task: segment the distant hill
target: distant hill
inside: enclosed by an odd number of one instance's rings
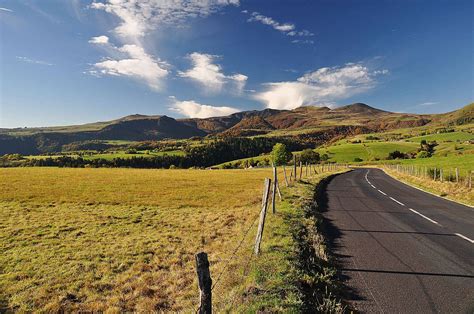
[[[293,136],[304,137],[308,139],[317,138],[326,141],[351,134],[383,131],[401,128],[419,127],[425,125],[444,126],[474,123],[474,103],[455,111],[443,114],[418,114],[396,113],[381,110],[362,103],[356,103],[332,109],[325,107],[306,106],[290,110],[265,109],[239,112],[228,116],[202,119],[176,119],[165,116],[130,115],[116,120],[71,126],[57,127],[0,129],[0,155],[8,153],[35,154],[39,153],[60,151],[62,146],[74,142],[97,140],[120,140],[137,141],[171,139],[184,139],[195,137],[215,136],[224,137],[261,136]]]

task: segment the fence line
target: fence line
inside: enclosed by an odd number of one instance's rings
[[[200,292],[200,302],[196,313],[208,314],[212,312],[212,292],[223,277],[230,263],[237,254],[258,219],[259,222],[255,242],[249,258],[244,268],[241,281],[247,274],[252,258],[260,254],[260,246],[262,241],[270,193],[272,194],[272,212],[276,214],[276,194],[282,200],[278,177],[278,167],[273,164],[273,183],[271,178],[265,178],[260,215],[254,219],[250,225],[244,232],[242,237],[223,266],[214,283],[212,281],[209,269],[209,263],[207,259],[207,253],[203,252],[196,254],[196,268]],[[339,170],[348,166],[345,164],[326,164],[314,165],[310,163],[305,163],[305,177],[330,171]],[[286,187],[303,179],[303,163],[299,161],[299,179],[297,179],[297,162],[295,157],[293,161],[293,168],[289,178],[286,175],[286,169],[284,165],[282,166]],[[237,292],[232,299],[231,306],[234,304]]]
[[[461,171],[458,167],[447,168],[433,167],[412,165],[392,164],[384,164],[383,166],[388,169],[395,171],[402,174],[409,175],[415,177],[427,179],[437,182],[448,182],[460,185],[462,187],[466,187],[472,190],[472,178],[474,171],[470,170]]]

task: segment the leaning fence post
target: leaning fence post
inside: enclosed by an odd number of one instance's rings
[[[198,313],[203,314],[212,314],[212,280],[210,275],[209,266],[208,256],[206,252],[201,252],[195,255],[197,273],[198,277],[198,284],[200,291],[200,303]]]
[[[270,191],[271,179],[267,178],[265,179],[264,192],[264,196],[262,202],[262,208],[260,214],[259,223],[255,242],[255,246],[254,251],[256,255],[258,255],[260,251],[260,245],[261,243],[264,226],[267,207],[269,195]]]
[[[276,198],[277,180],[277,170],[274,164],[272,164],[273,166],[273,183],[272,200],[272,213],[275,214],[276,212]]]

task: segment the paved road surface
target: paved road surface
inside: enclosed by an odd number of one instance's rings
[[[474,209],[445,200],[410,187],[393,179],[378,169],[358,169],[348,173],[337,176],[329,183],[326,190],[327,210],[324,215],[328,219],[334,247],[346,285],[351,291],[347,298],[358,311],[376,313],[474,313]]]

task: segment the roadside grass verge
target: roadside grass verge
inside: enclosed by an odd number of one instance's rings
[[[343,288],[337,278],[337,273],[325,239],[322,233],[322,217],[314,201],[316,185],[330,174],[322,174],[313,176],[283,190],[283,201],[278,203],[276,214],[268,213],[263,238],[261,255],[253,258],[249,272],[240,292],[237,296],[239,305],[234,311],[249,313],[272,313],[276,312],[293,313],[330,312],[335,313],[345,311],[340,296]]]
[[[426,191],[445,198],[472,206],[474,206],[474,191],[467,186],[466,183],[444,182],[434,181],[428,178],[417,177],[407,174],[401,173],[391,169],[384,167],[382,167],[388,174],[396,179],[414,186]]]

